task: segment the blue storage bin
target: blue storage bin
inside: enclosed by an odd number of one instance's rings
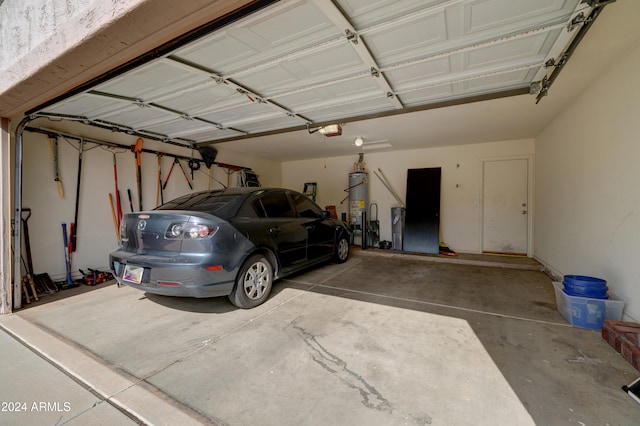
[[[598,330],[602,328],[605,319],[616,320],[621,320],[624,306],[624,302],[609,299],[607,300],[569,295],[564,291],[560,282],[553,282],[558,310],[563,316],[567,322],[576,327]]]
[[[608,297],[607,293],[608,288],[605,280],[599,278],[579,275],[565,275],[563,280],[564,290],[568,295],[601,299],[607,299]]]

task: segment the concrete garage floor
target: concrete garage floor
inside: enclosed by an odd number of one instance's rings
[[[351,259],[343,265],[327,265],[277,282],[270,300],[253,310],[237,310],[224,298],[205,300],[161,297],[111,285],[63,299],[29,307],[0,321],[1,327],[90,391],[97,411],[73,406],[69,412],[52,414],[50,423],[91,424],[107,424],[145,421],[156,424],[200,423],[236,425],[637,425],[640,406],[619,389],[640,375],[594,331],[570,327],[557,310],[551,281],[533,260],[479,256],[398,256],[389,252],[353,249]],[[29,424],[35,413],[0,418],[3,424]]]

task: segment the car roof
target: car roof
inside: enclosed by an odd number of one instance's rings
[[[299,192],[294,190],[284,188],[270,187],[238,187],[234,188],[227,188],[223,189],[207,190],[194,193],[194,194],[207,193],[223,195],[240,195],[258,193],[263,193],[276,191],[295,192],[293,193]]]
[[[299,192],[293,190],[282,188],[246,187],[241,187],[237,188],[231,188],[207,190],[189,193],[169,201],[154,210],[190,210],[194,203],[198,204],[206,199],[206,203],[211,204],[216,202],[214,200],[219,197],[228,200],[220,205],[221,209],[215,211],[215,215],[227,219],[234,217],[253,199],[263,194],[287,192],[291,193],[300,194]]]

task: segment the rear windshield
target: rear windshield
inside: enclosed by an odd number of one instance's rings
[[[188,194],[159,206],[156,210],[182,210],[204,212],[216,215],[216,216],[227,219],[234,216],[241,202],[242,194],[225,194],[206,192],[202,193]]]

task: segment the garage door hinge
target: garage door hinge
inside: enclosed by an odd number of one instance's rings
[[[547,96],[550,85],[550,81],[546,75],[541,81],[534,82],[530,84],[530,94],[534,95],[537,94],[538,96],[536,102],[537,105],[543,96]]]
[[[345,32],[346,37],[348,41],[350,41],[354,44],[358,44],[358,34],[351,31],[352,30],[346,29]]]
[[[587,23],[584,13],[583,14],[582,12],[577,15],[569,22],[567,26],[567,30],[568,32],[572,32],[577,26],[583,25]]]
[[[371,76],[376,78],[380,77],[380,71],[374,67],[371,67],[370,71],[371,75]]]

